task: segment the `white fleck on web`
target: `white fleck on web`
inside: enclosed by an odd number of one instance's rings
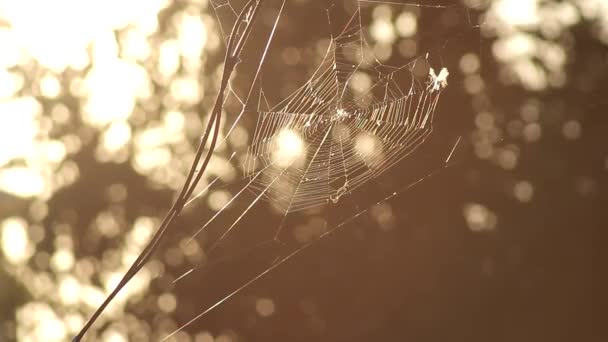
[[[432,68],[427,53],[415,55],[402,65],[391,66],[382,62],[376,55],[378,44],[374,43],[366,24],[378,15],[377,6],[396,7],[398,12],[408,8],[415,17],[423,10],[443,10],[450,6],[411,4],[377,1],[354,1],[350,13],[337,24],[332,16],[332,5],[324,9],[327,25],[327,39],[308,78],[286,96],[280,96],[285,87],[276,84],[280,78],[267,73],[268,58],[278,50],[273,47],[275,37],[281,34],[281,22],[291,7],[302,6],[283,1],[268,2],[262,10],[273,14],[272,18],[264,17],[265,29],[253,30],[236,72],[229,86],[225,107],[228,122],[221,145],[229,145],[230,136],[238,126],[250,126],[251,138],[244,149],[231,152],[228,163],[238,165],[242,173],[239,181],[221,185],[217,178],[206,188],[188,202],[189,206],[202,196],[219,189],[231,189],[232,195],[211,217],[205,218],[180,247],[185,252],[190,244],[202,245],[209,262],[189,265],[175,278],[174,285],[197,277],[198,271],[209,265],[217,249],[233,238],[238,248],[249,251],[264,243],[276,243],[282,248],[267,266],[234,288],[225,289],[225,294],[184,322],[165,339],[188,327],[198,319],[323,238],[368,214],[373,205],[391,199],[431,176],[448,164],[460,142],[460,138],[451,140],[431,167],[411,166],[411,172],[401,164],[414,160],[433,132],[436,112],[442,91],[448,86],[448,69],[441,65]],[[226,40],[245,0],[209,0],[219,24],[218,29]],[[256,209],[274,212],[262,228],[248,224],[248,218]],[[302,232],[300,223],[310,217],[320,218],[318,227]],[[400,170],[386,186],[381,178],[396,169],[397,164]],[[257,241],[245,243],[255,236]],[[286,65],[279,68],[287,70],[291,67]],[[319,51],[318,45],[311,51]]]

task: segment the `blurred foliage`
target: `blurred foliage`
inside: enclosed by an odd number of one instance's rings
[[[427,341],[538,340],[545,341],[600,340],[591,312],[592,232],[606,223],[608,152],[605,90],[608,86],[608,5],[602,0],[537,1],[500,0],[485,2],[467,1],[445,8],[398,7],[378,2],[370,29],[384,62],[398,62],[429,50],[432,62],[450,69],[450,84],[439,103],[437,135],[462,135],[463,147],[456,152],[457,164],[373,211],[372,215],[281,268],[175,337],[185,341],[355,341],[404,340]],[[0,2],[0,274],[0,340],[66,340],[77,331],[142,248],[184,180],[209,107],[216,95],[223,45],[220,27],[208,1],[6,1]],[[185,251],[179,247],[214,209],[213,194],[197,200],[180,222],[185,231],[170,237],[153,260],[121,294],[90,333],[90,340],[118,341],[158,339],[189,320],[273,259],[275,245],[212,264],[203,274],[177,288],[170,283],[185,263],[198,264],[207,258],[201,245]],[[322,6],[311,1],[293,1],[285,13],[264,73],[270,88],[268,97],[281,98],[307,77],[328,25],[309,18],[323,18]],[[238,177],[238,164],[227,162],[231,153],[245,148],[254,120],[247,117],[215,157],[199,189],[203,189],[216,175],[228,185]],[[353,4],[337,0],[331,10],[337,18]],[[269,218],[266,211],[249,219],[251,227],[263,226]],[[385,212],[393,213],[392,229],[377,229]],[[231,4],[239,1],[214,1],[214,5]],[[272,10],[262,20],[272,22]]]

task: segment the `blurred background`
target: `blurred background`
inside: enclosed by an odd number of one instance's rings
[[[606,226],[608,155],[608,2],[601,0],[466,0],[462,2],[423,2],[438,7],[400,6],[392,2],[365,2],[370,14],[365,26],[380,61],[400,65],[428,52],[431,66],[448,68],[450,75],[437,109],[437,135],[452,144],[458,135],[462,139],[448,168],[394,198],[371,209],[338,234],[320,242],[175,335],[172,340],[202,342],[287,341],[606,341],[599,328],[605,323],[594,299],[593,258],[599,258],[593,236]],[[0,341],[69,341],[105,297],[146,243],[183,183],[209,113],[218,89],[224,50],[224,26],[230,27],[230,13],[217,15],[213,8],[239,8],[243,1],[217,0],[80,1],[0,0]],[[242,257],[237,250],[178,287],[171,282],[188,265],[203,265],[206,260],[204,243],[187,249],[182,243],[235,193],[229,187],[207,192],[178,221],[182,231],[175,232],[100,318],[87,337],[91,341],[156,341],[196,316],[256,272],[266,268],[276,251],[262,248]],[[288,1],[263,71],[266,93],[278,100],[300,85],[312,71],[322,37],[339,29],[357,1]],[[239,178],[240,167],[228,159],[233,151],[240,152],[250,143],[256,118],[245,118],[216,152],[200,189],[217,176],[228,186]],[[276,213],[266,207],[247,218],[249,235]],[[277,14],[276,1],[260,15],[259,26],[271,27]],[[269,38],[253,36],[250,47],[259,47]],[[244,57],[239,70],[258,68]],[[429,152],[445,159],[446,150]],[[328,22],[326,8],[338,19]],[[227,111],[228,122],[234,121],[235,113]],[[409,170],[398,164],[397,173]]]

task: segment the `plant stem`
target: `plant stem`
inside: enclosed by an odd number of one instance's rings
[[[229,37],[224,62],[224,68],[218,93],[205,131],[198,146],[196,154],[185,182],[178,196],[151,239],[114,289],[97,309],[72,341],[77,342],[81,340],[92,325],[118,293],[141,269],[154,253],[166,231],[171,227],[176,217],[180,215],[188,199],[191,195],[205,172],[216,146],[219,133],[221,114],[224,101],[224,95],[230,78],[239,60],[239,56],[246,42],[262,4],[265,0],[249,0],[240,13]],[[201,160],[210,134],[211,142],[199,171],[196,171]]]

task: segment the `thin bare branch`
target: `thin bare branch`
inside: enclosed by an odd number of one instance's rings
[[[119,292],[141,269],[153,254],[167,230],[171,227],[174,220],[181,212],[199,182],[207,167],[216,147],[219,132],[221,115],[225,92],[228,86],[228,82],[238,62],[239,56],[251,31],[260,8],[264,0],[250,0],[245,6],[238,17],[230,35],[224,60],[224,68],[218,94],[203,136],[198,146],[196,154],[185,182],[177,198],[151,239],[114,289],[93,314],[77,335],[73,338],[73,342],[77,342],[81,340],[92,325]],[[211,140],[209,148],[205,149],[210,136]],[[201,158],[203,161],[199,168]],[[206,150],[205,158],[202,157]]]

